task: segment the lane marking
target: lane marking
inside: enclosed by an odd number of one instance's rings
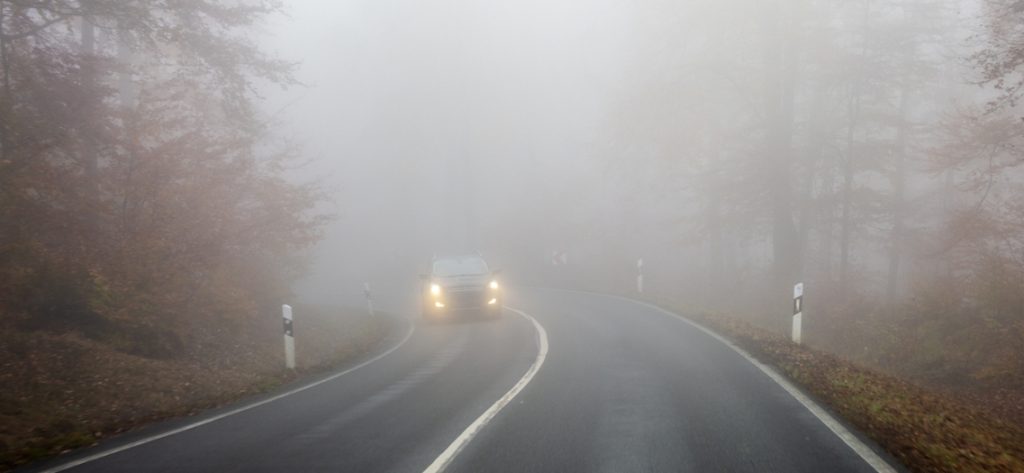
[[[299,443],[308,443],[315,440],[326,438],[340,429],[347,423],[353,420],[369,414],[386,403],[396,400],[404,393],[438,373],[448,366],[464,351],[468,337],[465,331],[461,331],[457,337],[415,371],[408,374],[390,386],[371,395],[350,406],[346,407],[321,423],[316,427],[294,437]]]
[[[523,311],[506,306],[505,308],[514,312],[525,318],[533,324],[538,336],[538,354],[533,364],[513,387],[467,427],[423,472],[425,473],[439,473],[445,470],[468,443],[472,441],[475,436],[532,380],[545,361],[548,351],[548,341],[546,332],[542,325],[535,319]]]
[[[780,374],[773,368],[759,361],[742,348],[708,328],[681,315],[647,302],[616,295],[595,293],[586,291],[563,290],[569,292],[578,292],[614,298],[645,306],[662,314],[684,322],[702,331],[729,347],[759,369],[800,403],[817,418],[859,456],[863,460],[878,473],[898,473],[895,469],[872,449],[851,432],[823,408]]]
[[[333,380],[364,367],[390,354],[406,343],[412,337],[416,325],[410,320],[408,329],[403,339],[397,344],[380,354],[355,366],[317,381],[311,383],[254,403],[243,406],[191,424],[148,437],[76,460],[43,470],[42,473],[54,473],[70,469],[136,447],[205,425],[236,414],[270,403],[291,395],[307,390]]]

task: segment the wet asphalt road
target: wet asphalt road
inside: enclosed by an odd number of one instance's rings
[[[543,289],[523,289],[510,296],[509,304],[533,316],[545,328],[549,350],[544,363],[529,384],[453,458],[446,471],[627,472],[642,471],[821,472],[876,471],[799,402],[741,355],[701,330],[646,305],[607,296]],[[70,472],[104,472],[423,471],[469,425],[515,384],[537,359],[539,339],[532,322],[508,310],[501,320],[432,325],[417,323],[403,325],[380,352],[405,340],[397,349],[366,365],[313,387],[192,428],[75,466]],[[32,467],[42,470],[124,446],[222,414],[259,398],[202,415],[160,424],[107,441],[100,445]]]

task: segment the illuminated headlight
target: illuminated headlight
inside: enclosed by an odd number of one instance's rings
[[[492,280],[489,284],[489,287],[494,290],[495,290],[499,289],[499,285],[497,281],[496,280]]]
[[[433,296],[439,296],[441,293],[441,286],[435,283],[432,283],[430,287],[430,291]]]
[[[492,305],[496,304],[497,300],[496,298],[493,298],[488,301],[489,306],[490,305]]]
[[[439,301],[435,301],[434,306],[437,308],[444,308],[445,306],[445,304]]]

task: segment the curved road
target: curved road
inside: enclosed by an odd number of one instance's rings
[[[546,334],[547,357],[537,357],[542,336],[531,321],[509,310],[501,321],[430,326],[417,323],[411,333],[396,334],[390,345],[397,348],[360,367],[297,392],[258,399],[200,416],[157,425],[35,467],[84,472],[420,471],[443,463],[452,472],[511,471],[631,471],[868,472],[890,468],[861,443],[844,441],[819,418],[753,363],[714,337],[651,306],[615,297],[555,290],[528,289],[509,297],[516,307],[535,318]],[[465,430],[487,412],[489,421],[471,432]],[[522,389],[509,401],[510,390],[517,386]]]

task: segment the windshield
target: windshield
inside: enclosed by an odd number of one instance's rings
[[[488,273],[488,269],[486,264],[482,259],[475,257],[469,257],[465,258],[455,258],[436,260],[433,264],[433,273],[438,276],[447,277],[461,275],[475,275]]]

